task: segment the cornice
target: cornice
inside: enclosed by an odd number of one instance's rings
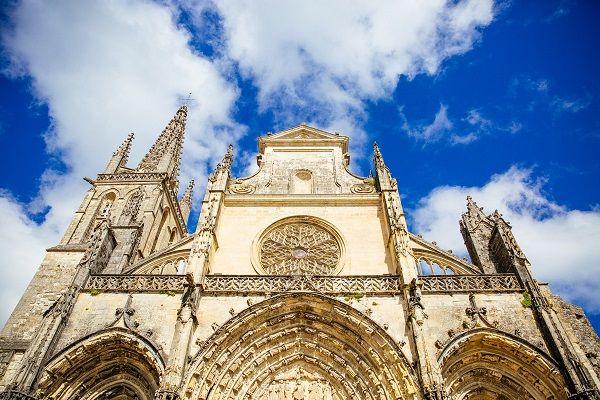
[[[349,194],[327,195],[322,194],[310,195],[276,194],[226,194],[224,201],[225,206],[264,206],[268,205],[287,206],[336,206],[359,205],[365,206],[368,205],[380,205],[379,196],[378,192],[373,194]]]

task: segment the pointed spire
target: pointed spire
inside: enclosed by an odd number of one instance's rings
[[[176,180],[179,172],[179,166],[187,116],[187,106],[182,105],[167,125],[149,151],[144,157],[138,166],[138,170],[146,172],[165,172],[169,174],[171,178]]]
[[[467,210],[462,216],[462,220],[468,230],[471,230],[478,226],[482,221],[487,221],[488,217],[484,213],[482,207],[478,207],[476,202],[472,198],[471,196],[467,196]]]
[[[189,181],[189,183],[187,188],[180,202],[182,204],[184,203],[191,204],[193,192],[194,184],[195,183],[193,179]]]
[[[393,178],[389,169],[385,163],[379,147],[375,141],[374,146],[374,160],[376,176],[379,188],[379,190],[397,190],[397,185],[396,180]]]
[[[130,133],[124,141],[113,154],[104,172],[105,173],[116,173],[119,167],[125,166],[127,162],[134,136],[134,133]]]
[[[510,224],[506,221],[501,213],[497,210],[495,210],[490,217],[495,223],[499,234],[508,250],[512,253],[512,255],[522,259],[527,260],[525,255],[518,244],[512,232],[512,228]]]
[[[192,201],[194,185],[194,180],[191,180],[189,183],[187,188],[182,198],[179,203],[181,212],[183,216],[184,221],[187,223],[192,205]]]
[[[375,141],[373,145],[374,149],[374,161],[376,168],[381,167],[385,167],[385,163],[384,161],[378,145]]]
[[[209,177],[210,187],[217,190],[224,190],[226,185],[227,178],[229,177],[230,173],[231,166],[233,161],[233,147],[230,143],[229,147],[223,158],[217,165],[214,171]],[[218,187],[219,189],[215,189]]]
[[[127,137],[117,150],[113,153],[113,156],[119,155],[119,154],[123,155],[124,164],[127,160],[130,152],[132,142],[134,137],[134,133],[132,131]]]

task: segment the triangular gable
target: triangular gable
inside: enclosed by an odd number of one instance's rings
[[[298,145],[324,143],[341,145],[345,154],[347,152],[348,142],[348,137],[335,133],[328,132],[308,125],[303,123],[295,127],[274,133],[268,134],[259,138],[259,149],[262,154],[267,144],[276,146],[281,145]]]
[[[269,135],[267,139],[272,140],[300,139],[339,139],[341,135],[332,133],[316,128],[310,126],[305,124],[300,124],[298,126],[275,133]]]

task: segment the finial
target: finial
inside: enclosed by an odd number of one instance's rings
[[[134,137],[134,133],[132,132],[133,133],[129,133],[127,137],[124,141],[119,147],[113,154],[114,157],[118,154],[124,154],[127,156],[129,153],[132,142]]]

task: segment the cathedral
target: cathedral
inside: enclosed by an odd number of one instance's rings
[[[188,109],[181,107],[137,166],[126,166],[134,136],[127,137],[95,179],[85,179],[91,184],[61,241],[50,249],[0,334],[0,399],[97,400],[347,400],[441,400],[600,399],[600,341],[581,309],[564,301],[532,276],[531,267],[508,223],[498,211],[488,214],[469,197],[458,225],[471,259],[459,257],[408,230],[398,186],[378,146],[374,146],[373,174],[358,177],[349,170],[349,138],[303,124],[258,138],[258,173],[238,179],[231,174],[233,151],[231,145],[208,179],[196,231],[188,233],[187,222],[193,203],[191,182],[180,199],[178,175]]]

